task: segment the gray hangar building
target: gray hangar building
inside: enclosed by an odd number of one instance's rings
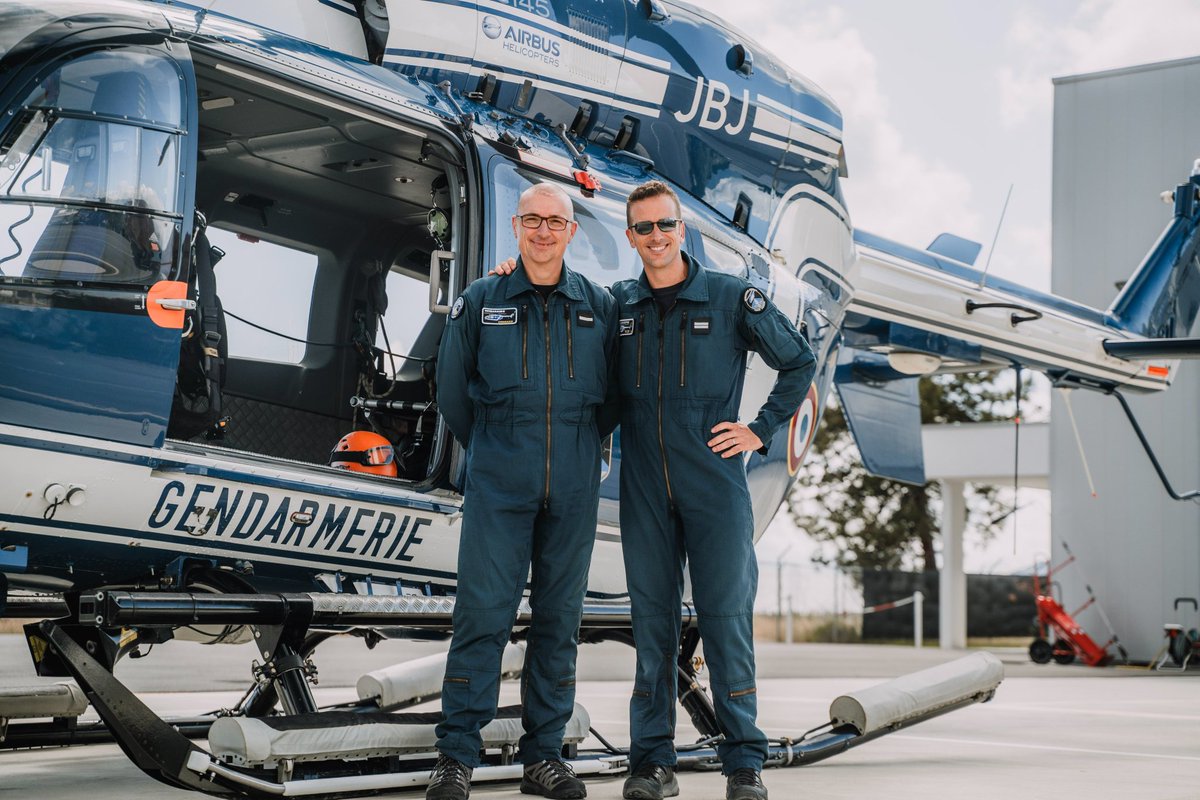
[[[1054,79],[1052,228],[1052,292],[1100,308],[1106,308],[1170,219],[1172,211],[1157,198],[1186,179],[1200,153],[1200,63],[1200,57]],[[1176,598],[1200,598],[1200,503],[1170,499],[1116,398],[1078,390],[1069,397],[1096,492],[1093,498],[1063,393],[1055,391],[1052,397],[1050,467],[1053,563],[1065,559],[1064,541],[1079,559],[1055,577],[1068,613],[1085,604],[1089,584],[1133,661],[1151,661],[1164,645],[1163,623],[1180,622],[1187,628],[1200,628],[1200,614],[1186,600],[1174,609]],[[1169,391],[1155,396],[1128,395],[1131,406],[1176,493],[1200,489],[1200,360],[1183,360]],[[1092,639],[1103,645],[1110,633],[1094,606],[1077,617]]]

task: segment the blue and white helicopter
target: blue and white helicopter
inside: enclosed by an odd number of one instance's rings
[[[623,243],[625,194],[651,176],[671,183],[683,200],[690,252],[711,267],[748,277],[798,322],[821,361],[816,381],[785,433],[746,463],[760,535],[792,486],[830,391],[836,386],[869,469],[923,483],[915,386],[919,375],[1020,365],[1045,372],[1061,387],[1161,392],[1197,344],[1186,337],[1200,307],[1197,176],[1177,187],[1169,226],[1108,310],[1096,310],[984,275],[972,265],[980,246],[946,234],[922,251],[855,230],[843,199],[842,119],[833,100],[718,19],[674,0],[297,0],[197,5],[149,0],[0,0],[0,507],[0,616],[59,618],[26,629],[39,673],[75,676],[46,716],[66,718],[89,700],[134,761],[167,782],[218,794],[286,794],[307,781],[305,793],[364,791],[402,785],[382,779],[423,765],[417,745],[396,753],[368,743],[322,756],[204,752],[145,710],[110,674],[117,660],[140,645],[184,636],[212,642],[257,640],[266,664],[229,727],[267,720],[277,700],[288,714],[314,713],[306,658],[322,637],[349,629],[393,636],[447,629],[456,576],[462,454],[436,413],[434,359],[449,308],[464,286],[513,251],[508,222],[520,192],[534,181],[558,181],[572,194],[580,230],[567,254],[570,265],[603,285],[637,274],[636,254]],[[627,638],[618,520],[619,431],[607,459],[583,639]],[[803,763],[952,707],[991,696],[999,665],[975,663],[918,712],[879,721],[877,712],[834,712]],[[375,430],[394,444],[398,474],[394,479],[328,467],[331,446],[352,429]],[[772,370],[751,359],[743,407],[757,409],[773,384]],[[692,697],[689,709],[702,731],[715,730],[710,707]],[[681,667],[690,679],[694,632],[681,644]],[[249,734],[211,730],[210,747]],[[404,706],[384,691],[370,708]]]

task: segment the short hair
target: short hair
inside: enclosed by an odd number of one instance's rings
[[[632,224],[629,209],[633,203],[659,196],[666,196],[671,198],[676,208],[676,215],[682,217],[681,205],[679,198],[675,191],[663,181],[657,180],[651,180],[636,187],[629,194],[626,202],[627,224]]]
[[[573,222],[574,214],[573,203],[569,194],[559,184],[551,182],[540,182],[533,184],[522,192],[518,199],[517,210],[519,216],[522,203],[529,197],[539,194],[547,194],[559,198],[565,206],[568,212],[568,220]]]

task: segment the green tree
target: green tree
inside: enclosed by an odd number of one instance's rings
[[[796,525],[818,541],[830,545],[826,555],[816,557],[822,563],[865,569],[903,569],[936,570],[934,539],[940,529],[941,490],[937,481],[915,486],[868,474],[863,466],[841,408],[832,400],[814,437],[813,450],[788,501],[788,511]],[[1013,419],[1015,390],[997,386],[994,373],[966,373],[921,379],[919,386],[922,423],[988,422]],[[968,491],[969,526],[985,539],[995,536],[1011,509],[999,503],[997,487],[970,485]],[[1023,403],[1028,394],[1027,384],[1022,391]]]

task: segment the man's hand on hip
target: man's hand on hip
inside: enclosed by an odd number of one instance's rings
[[[712,428],[710,432],[717,434],[707,443],[714,452],[719,454],[725,459],[741,453],[761,449],[763,444],[760,438],[746,425],[739,422],[721,422]]]

